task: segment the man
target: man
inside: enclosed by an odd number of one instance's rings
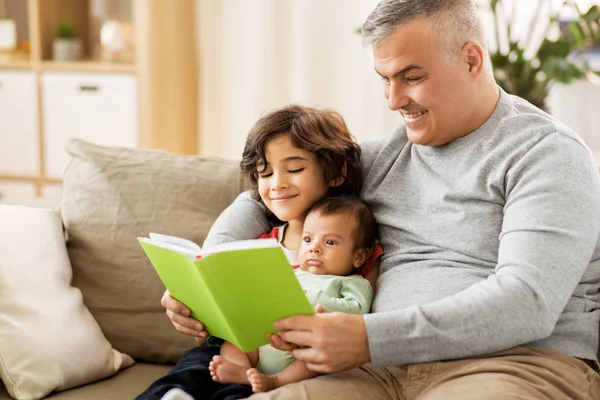
[[[600,312],[600,178],[591,154],[574,132],[530,104],[499,89],[494,80],[476,7],[472,0],[382,0],[363,26],[364,41],[373,46],[375,71],[381,76],[389,108],[400,113],[406,122],[389,137],[362,145],[364,174],[363,200],[371,207],[379,225],[379,235],[385,251],[372,314],[362,316],[331,313],[291,317],[275,323],[281,334],[272,338],[272,344],[306,362],[310,369],[327,375],[252,397],[258,399],[483,399],[585,399],[600,398],[600,378],[596,367]],[[224,241],[253,238],[270,229],[261,206],[244,194],[226,210],[213,227],[205,246]],[[162,302],[177,329],[203,340],[202,325],[184,315],[186,308],[166,294]]]

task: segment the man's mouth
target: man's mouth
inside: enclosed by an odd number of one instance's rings
[[[428,110],[421,110],[423,111],[413,112],[403,112],[402,114],[406,121],[407,120],[412,120],[416,119],[420,117],[428,112]]]

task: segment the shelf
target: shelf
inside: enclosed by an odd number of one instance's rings
[[[41,179],[39,177],[35,176],[14,175],[0,174],[0,181],[5,181],[3,180],[11,181],[32,182],[37,182]]]
[[[15,70],[33,70],[34,68],[33,64],[29,61],[1,61],[0,59],[0,70],[4,70],[8,69]]]
[[[0,174],[0,181],[29,182],[45,184],[62,184],[62,178],[52,177],[47,177],[41,178],[37,176],[16,175],[4,174]]]
[[[34,66],[29,56],[29,54],[25,53],[4,53],[0,52],[0,69],[18,69],[33,70]]]
[[[136,64],[131,64],[109,63],[97,61],[87,60],[89,61],[67,62],[43,61],[39,70],[46,71],[64,71],[91,72],[114,73],[131,73],[135,74],[137,71]]]

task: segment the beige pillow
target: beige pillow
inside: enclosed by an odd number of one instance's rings
[[[11,396],[17,399],[40,399],[54,390],[64,390],[98,380],[114,374],[120,369],[134,364],[130,356],[114,351],[83,302],[80,290],[70,286],[72,272],[66,250],[60,216],[57,211],[16,206],[0,206],[0,242],[2,246],[0,253],[0,376]]]
[[[72,139],[65,147],[73,157],[65,172],[61,210],[69,238],[67,247],[73,268],[73,284],[82,290],[85,303],[114,347],[138,359],[154,362],[177,362],[185,350],[195,346],[193,338],[182,335],[174,329],[159,302],[165,288],[135,238],[153,232],[179,236],[201,244],[213,222],[241,191],[242,179],[238,162],[194,156],[175,155],[160,151],[103,147]]]

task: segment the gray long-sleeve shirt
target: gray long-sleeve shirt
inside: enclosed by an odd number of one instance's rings
[[[362,198],[372,209],[379,226],[379,236],[385,250],[372,313],[364,316],[372,361],[375,366],[392,365],[476,356],[520,345],[544,347],[595,360],[598,349],[600,310],[600,177],[591,154],[574,133],[559,122],[520,99],[501,92],[499,103],[490,119],[474,132],[447,145],[434,147],[416,145],[408,141],[404,125],[388,137],[361,145],[364,180]],[[252,238],[270,230],[263,207],[243,193],[220,217],[211,230],[205,246],[229,240]]]

